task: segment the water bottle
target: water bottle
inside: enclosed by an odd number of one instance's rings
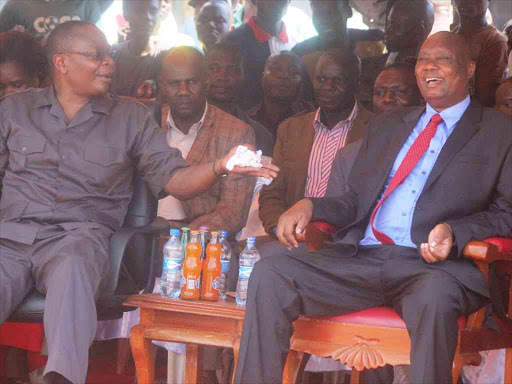
[[[221,230],[220,243],[222,248],[221,257],[221,266],[220,289],[220,299],[224,300],[227,296],[228,286],[228,274],[230,265],[231,253],[231,247],[227,239],[228,233],[227,231]]]
[[[180,297],[181,290],[182,274],[183,254],[181,251],[181,242],[179,236],[181,232],[177,229],[170,229],[170,238],[164,246],[163,249],[163,268],[160,286],[160,293],[163,297],[176,298]]]
[[[182,227],[181,229],[182,233],[181,238],[181,248],[180,248],[183,255],[183,258],[185,258],[186,252],[186,247],[189,241],[189,236],[190,228],[186,227]]]
[[[246,246],[240,255],[239,260],[239,276],[237,285],[236,296],[236,301],[237,305],[241,306],[245,306],[247,299],[248,283],[250,275],[253,269],[255,263],[260,260],[260,255],[255,246],[256,238],[252,237],[248,237],[246,241]]]

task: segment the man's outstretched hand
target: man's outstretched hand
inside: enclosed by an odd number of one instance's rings
[[[423,259],[428,263],[434,263],[444,261],[448,256],[451,250],[453,243],[453,232],[450,226],[444,222],[436,226],[430,233],[428,237],[428,243],[422,243],[420,249]]]
[[[276,231],[276,235],[280,242],[290,250],[294,247],[298,247],[298,244],[296,236],[302,235],[306,227],[312,218],[313,208],[312,202],[308,199],[303,199],[298,202],[281,215],[279,219]]]
[[[273,178],[277,177],[279,171],[278,167],[270,163],[271,162],[262,161],[263,166],[264,167],[260,168],[236,166],[228,173],[268,178]],[[236,153],[237,147],[234,147],[223,157],[218,162],[216,171],[219,173],[227,173],[228,171],[226,166],[230,158]],[[252,145],[244,144],[244,146],[254,151],[255,149]]]

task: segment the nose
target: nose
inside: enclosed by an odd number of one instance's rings
[[[191,95],[190,94],[190,90],[187,83],[188,82],[182,81],[179,83],[178,94],[178,95],[185,96]]]
[[[394,104],[396,103],[396,99],[395,99],[393,91],[389,90],[386,90],[383,97],[383,103],[388,104],[386,105]]]

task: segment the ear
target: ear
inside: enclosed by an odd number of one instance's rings
[[[67,74],[69,69],[68,68],[68,59],[66,56],[59,54],[55,54],[53,57],[53,64],[55,68],[56,71],[62,74]]]
[[[476,68],[476,64],[475,61],[471,60],[468,64],[467,70],[468,78],[470,78],[474,76]]]

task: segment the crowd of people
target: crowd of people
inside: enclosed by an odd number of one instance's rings
[[[457,338],[457,318],[488,304],[492,296],[476,266],[460,257],[466,243],[494,236],[512,237],[512,76],[512,19],[500,32],[486,20],[489,0],[453,0],[457,18],[450,31],[431,34],[436,15],[430,0],[389,0],[385,30],[357,30],[346,25],[353,12],[348,0],[310,0],[315,36],[295,33],[284,21],[291,0],[246,0],[245,4],[228,0],[190,1],[199,46],[153,47],[151,38],[162,20],[164,0],[123,1],[127,29],[123,41],[111,46],[96,24],[113,0],[7,0],[0,11],[0,326],[33,288],[46,295],[44,330],[48,356],[40,372],[45,383],[85,383],[89,351],[97,326],[95,302],[108,260],[110,235],[121,226],[132,195],[132,175],[140,174],[159,201],[158,212],[173,228],[206,226],[228,231],[233,250],[229,280],[231,291],[236,288],[238,257],[245,236],[256,236],[261,258],[251,275],[236,383],[280,383],[294,320],[300,315],[342,314],[382,305],[392,306],[405,321],[411,337],[410,383],[450,383]],[[310,220],[326,221],[339,227],[333,247],[312,253],[298,240]],[[235,167],[231,172],[225,166],[239,144],[261,150],[266,159],[262,168]],[[205,349],[205,382],[217,383],[220,349]],[[386,366],[364,376],[367,383],[393,383],[393,367]],[[11,365],[8,384],[28,383],[27,367]],[[9,361],[23,361],[23,350],[11,347]]]

